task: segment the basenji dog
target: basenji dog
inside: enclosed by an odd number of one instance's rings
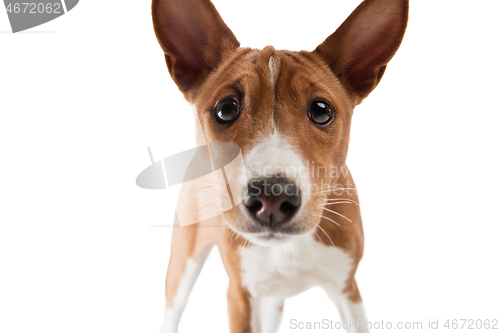
[[[239,146],[245,165],[244,175],[232,174],[233,179],[246,179],[231,187],[232,193],[241,192],[244,199],[220,215],[188,226],[173,229],[172,249],[166,280],[166,313],[162,333],[177,332],[180,319],[192,288],[212,245],[217,245],[230,281],[227,294],[229,313],[229,326],[232,333],[255,332],[277,332],[285,299],[298,294],[314,286],[321,286],[338,309],[342,321],[346,323],[361,323],[366,320],[361,298],[355,278],[356,271],[363,254],[364,241],[358,196],[353,180],[345,164],[349,142],[353,109],[365,99],[379,83],[389,62],[400,46],[407,26],[409,0],[364,0],[337,30],[312,52],[276,50],[270,45],[261,50],[242,47],[209,0],[153,0],[152,11],[155,34],[164,53],[170,75],[184,96],[193,106],[199,122],[197,139],[200,145],[212,142],[229,142]],[[344,328],[350,332],[368,332],[366,325],[350,325]],[[178,202],[185,209],[196,209],[197,205],[191,202]],[[176,215],[175,224],[180,225]]]

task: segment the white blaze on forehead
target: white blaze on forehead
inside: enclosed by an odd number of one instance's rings
[[[278,70],[276,62],[273,56],[271,56],[269,60],[270,78],[271,85],[275,86],[277,75],[278,77]]]

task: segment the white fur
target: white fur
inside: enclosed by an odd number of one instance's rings
[[[251,322],[251,328],[252,328],[251,332],[254,333],[261,333],[260,316],[260,308],[259,299],[255,298],[251,298],[250,300],[250,304],[251,316],[250,314]]]
[[[304,162],[295,149],[284,136],[275,130],[272,134],[262,140],[254,147],[251,150],[245,158],[248,180],[272,177],[278,175],[283,177],[295,183],[296,186],[307,189],[310,182],[309,175]]]
[[[342,323],[345,324],[346,332],[349,333],[367,333],[369,332],[368,328],[366,324],[366,317],[364,307],[362,302],[354,303],[347,298],[345,294],[339,294],[336,292],[327,290],[327,293],[330,299],[336,306],[338,310]]]
[[[352,269],[353,261],[349,255],[341,249],[331,246],[326,246],[314,240],[312,234],[297,236],[285,243],[268,247],[253,246],[240,248],[242,275],[242,282],[253,297],[272,296],[285,298],[296,295],[314,286],[322,286],[331,290],[341,293],[345,286],[346,281]]]
[[[276,81],[278,74],[278,69],[275,61],[272,55],[269,60],[269,64],[270,74],[270,81],[272,86],[274,87],[276,83]]]
[[[353,267],[353,261],[349,255],[341,249],[331,246],[327,246],[314,240],[312,234],[297,236],[285,243],[266,247],[254,246],[240,248],[242,275],[242,285],[247,288],[253,299],[252,304],[259,300],[258,306],[251,312],[260,314],[258,317],[261,323],[262,333],[272,333],[277,331],[281,317],[281,313],[277,311],[284,298],[291,297],[315,286],[323,287],[331,299],[336,305],[343,321],[356,323],[358,319],[365,320],[362,304],[353,304],[343,292],[346,282]],[[350,332],[366,332],[362,327],[358,330],[346,330]]]
[[[282,308],[284,303],[284,299],[280,297],[251,297],[250,301],[251,309],[251,321],[252,333],[277,333],[282,317]]]
[[[273,333],[277,332],[282,319],[284,299],[280,297],[261,297],[259,301],[259,316],[261,328],[261,333]]]
[[[189,295],[209,253],[209,248],[198,261],[195,261],[190,258],[186,260],[185,270],[181,279],[175,295],[173,299],[173,303],[171,307],[166,308],[164,317],[164,321],[160,331],[160,333],[178,333],[178,325],[188,300]]]
[[[304,162],[297,152],[295,148],[289,143],[287,139],[275,129],[269,136],[263,139],[254,147],[250,151],[245,158],[245,165],[247,172],[247,176],[244,184],[242,183],[244,189],[247,185],[246,180],[251,181],[255,179],[264,179],[272,177],[277,177],[286,179],[290,181],[300,188],[301,192],[302,207],[306,207],[310,196],[310,183],[309,174]],[[289,239],[287,235],[275,235],[276,239],[264,242],[254,234],[245,233],[241,235],[254,244],[266,246],[276,244],[280,244]],[[304,210],[301,208],[293,218],[299,220],[303,218]]]

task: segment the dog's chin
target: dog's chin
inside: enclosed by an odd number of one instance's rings
[[[247,240],[253,244],[264,247],[269,247],[277,245],[281,245],[293,239],[298,235],[270,232],[264,232],[260,233],[242,233],[241,235]]]

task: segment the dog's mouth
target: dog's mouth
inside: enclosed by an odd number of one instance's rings
[[[242,217],[240,214],[240,218],[233,218],[231,223],[227,223],[228,227],[237,233],[241,235],[247,240],[256,245],[266,246],[279,245],[287,242],[310,231],[311,227],[307,220],[305,221],[299,216],[289,222],[275,226],[257,222],[250,217],[246,216]]]
[[[282,240],[287,239],[291,237],[292,236],[278,233],[270,233],[272,232],[268,233],[253,235],[257,238],[264,241],[273,240]]]
[[[254,244],[262,246],[270,246],[284,243],[292,239],[295,235],[291,234],[287,234],[275,232],[263,232],[259,233],[245,233],[241,235],[245,238]]]

